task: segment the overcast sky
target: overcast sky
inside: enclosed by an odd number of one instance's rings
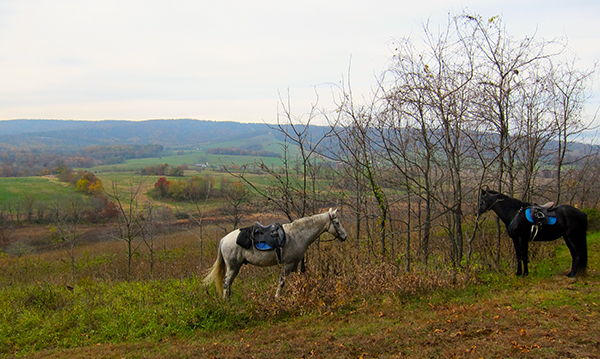
[[[519,38],[537,33],[536,39],[568,38],[570,50],[580,58],[580,68],[590,68],[600,57],[600,0],[542,1],[513,0],[485,1],[325,0],[276,1],[184,0],[0,0],[0,119],[122,119],[131,120],[185,118],[247,122],[275,122],[280,96],[291,101],[293,112],[298,115],[307,112],[316,100],[315,90],[319,95],[319,107],[327,107],[330,85],[350,80],[355,95],[367,96],[392,55],[389,45],[392,38],[421,35],[422,23],[428,19],[444,24],[448,13],[458,14],[463,10],[485,17],[501,15],[509,33]],[[592,106],[598,107],[598,83],[595,83],[595,95]]]

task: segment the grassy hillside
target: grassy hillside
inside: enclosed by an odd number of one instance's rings
[[[240,166],[255,163],[253,162],[261,160],[266,164],[270,166],[277,166],[281,164],[281,159],[272,157],[259,158],[250,156],[225,155],[207,154],[205,150],[186,150],[179,154],[172,154],[165,156],[152,158],[134,159],[127,160],[122,163],[114,165],[104,165],[81,169],[96,172],[138,171],[144,167],[153,166],[165,163],[172,167],[180,166],[185,164],[193,166],[197,164],[207,164],[213,168],[219,168],[222,166],[229,166],[233,164]]]
[[[4,178],[0,177],[0,207],[5,207],[10,204],[15,205],[28,199],[49,204],[54,203],[68,196],[76,196],[83,197],[83,194],[76,192],[73,187],[57,181],[56,179],[44,177],[34,177]]]
[[[116,280],[115,274],[123,269],[119,243],[102,243],[78,252],[80,279],[71,291],[64,285],[69,281],[60,274],[65,268],[60,252],[17,258],[0,257],[0,352],[11,355],[42,358],[179,358],[202,357],[235,358],[311,357],[340,358],[374,357],[389,358],[408,356],[418,358],[445,357],[517,357],[522,358],[595,357],[600,347],[599,309],[600,299],[600,279],[599,266],[600,234],[589,235],[590,266],[587,276],[574,281],[563,276],[571,260],[565,245],[559,246],[555,256],[533,263],[531,275],[525,279],[501,272],[478,272],[443,270],[403,274],[387,264],[360,260],[350,243],[322,243],[322,262],[313,254],[308,273],[292,275],[282,299],[273,299],[278,270],[245,266],[234,284],[234,296],[228,303],[216,298],[212,289],[201,285],[201,276],[211,265],[217,240],[210,240],[201,251],[198,240],[191,235],[164,238],[165,248],[153,278],[148,277],[148,269],[141,257],[136,260],[138,274],[147,278],[133,281]],[[212,237],[219,238],[219,229],[215,227]]]

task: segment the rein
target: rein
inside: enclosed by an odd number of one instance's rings
[[[507,227],[507,232],[509,232],[513,224],[513,223],[519,214],[523,211],[524,207],[520,207],[516,214],[514,216],[511,221]],[[497,198],[491,205],[487,207],[486,212],[492,208],[495,204],[504,200],[503,198]],[[537,235],[537,230],[536,233]],[[534,237],[535,239],[535,234]]]
[[[507,232],[510,231],[510,227],[511,228],[514,221],[517,217],[522,211],[524,207],[520,207],[519,209],[511,221],[508,227],[507,228]]]
[[[486,212],[490,210],[495,204],[504,200],[505,199],[497,198],[496,199],[492,204],[488,206],[484,212]]]

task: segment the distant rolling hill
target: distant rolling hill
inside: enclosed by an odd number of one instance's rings
[[[265,124],[247,124],[232,122],[222,122],[185,119],[176,120],[116,121],[36,120],[10,120],[0,121],[0,147],[35,148],[49,147],[54,148],[78,148],[92,146],[100,146],[130,144],[142,145],[151,144],[159,144],[166,147],[179,148],[198,146],[205,144],[236,141],[251,142],[254,137],[259,143],[262,136],[269,132],[273,135],[281,138],[281,134],[277,131],[271,129]]]

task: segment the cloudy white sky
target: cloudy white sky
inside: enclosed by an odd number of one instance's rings
[[[307,112],[316,99],[315,90],[319,94],[320,106],[327,107],[330,85],[350,80],[355,95],[368,96],[377,76],[384,70],[391,53],[388,47],[392,38],[420,35],[422,23],[428,19],[444,23],[448,13],[459,13],[464,10],[486,17],[501,15],[509,33],[517,37],[536,34],[537,39],[569,38],[570,50],[580,58],[580,68],[590,68],[600,57],[600,1],[510,0],[499,1],[453,0],[408,1],[404,0],[300,0],[235,0],[0,0],[0,119],[133,119],[186,118],[248,122],[275,122],[280,96],[291,101],[293,113],[300,114]],[[592,106],[598,106],[598,86],[596,82]]]

